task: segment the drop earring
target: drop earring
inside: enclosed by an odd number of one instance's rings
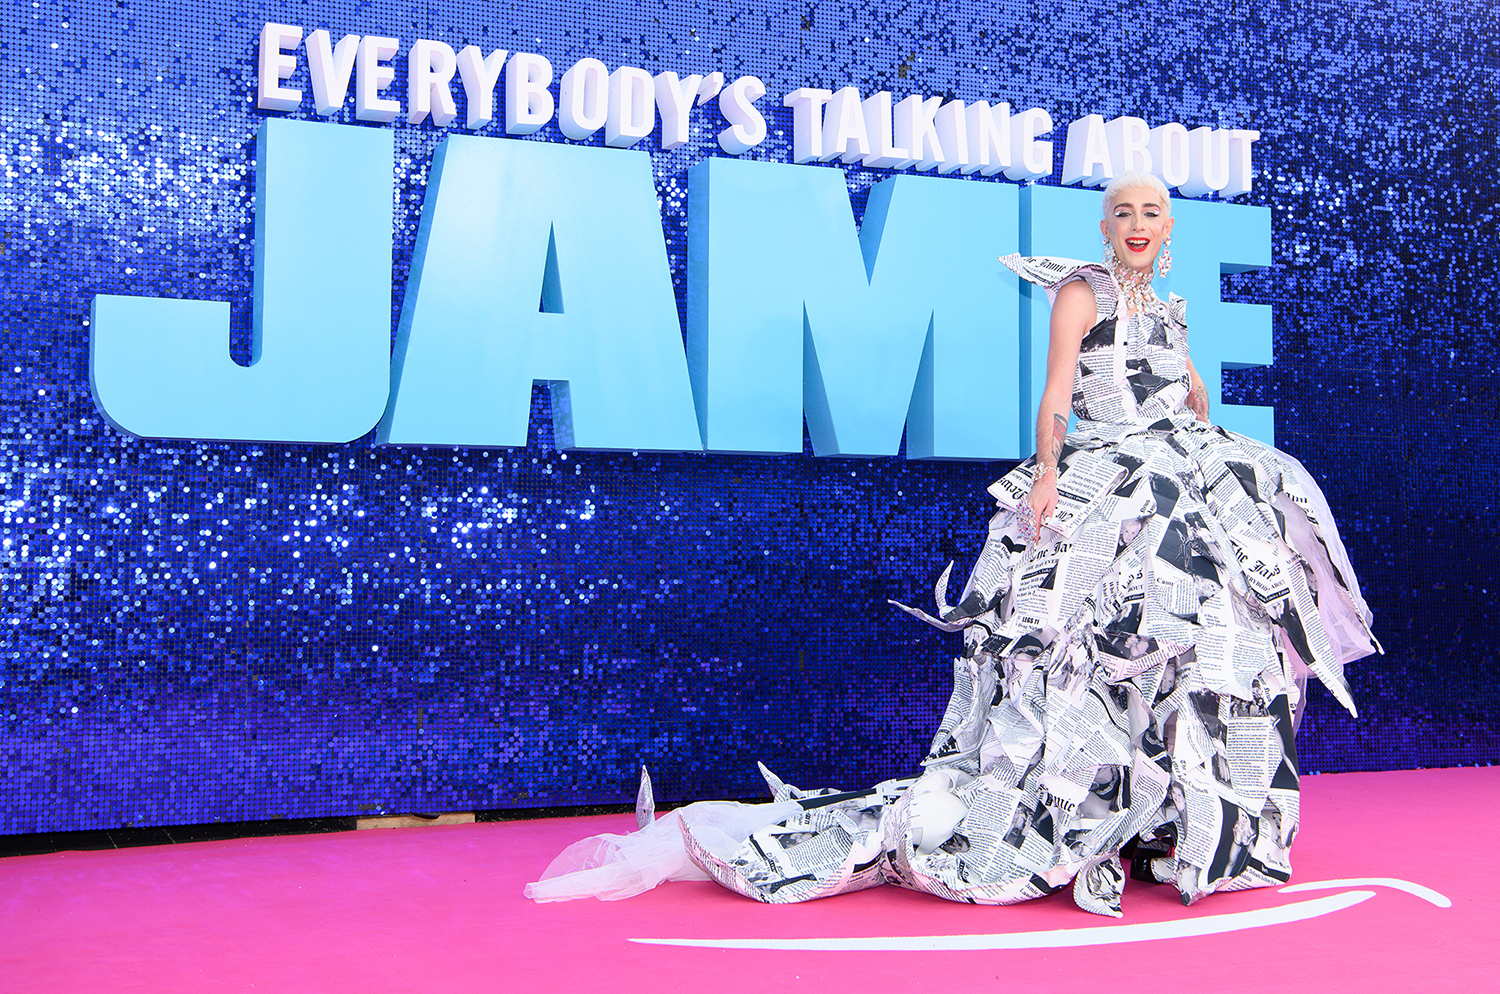
[[[1164,278],[1170,271],[1172,264],[1172,260],[1170,250],[1171,240],[1170,235],[1164,242],[1161,250],[1158,255],[1156,262],[1157,275]]]
[[[1103,260],[1106,267],[1113,268],[1117,261],[1116,253],[1109,239],[1106,236],[1103,240]]]

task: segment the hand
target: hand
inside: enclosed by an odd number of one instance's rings
[[[1187,401],[1187,405],[1195,414],[1198,420],[1206,423],[1209,422],[1209,402],[1206,389],[1200,380],[1191,389]]]
[[[1056,484],[1057,474],[1054,470],[1047,473],[1032,484],[1028,500],[1036,530],[1039,536],[1041,528],[1049,523],[1056,506],[1058,497]]]

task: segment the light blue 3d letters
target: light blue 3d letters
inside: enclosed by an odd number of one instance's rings
[[[262,123],[257,144],[254,340],[251,365],[242,368],[230,358],[230,305],[221,302],[112,295],[96,295],[92,308],[91,383],[98,408],[121,430],[145,437],[342,443],[357,438],[373,427],[385,405],[389,376],[393,159],[391,131],[273,118]]]
[[[446,137],[434,161],[392,362],[390,403],[378,437],[385,443],[484,446],[525,446],[533,382],[551,386],[558,446],[594,449],[701,450],[649,155],[643,152],[466,136]]]
[[[1179,199],[1172,200],[1172,213],[1177,219],[1172,238],[1173,267],[1168,277],[1158,282],[1187,300],[1190,355],[1209,393],[1212,423],[1274,445],[1274,408],[1266,406],[1232,405],[1222,403],[1222,369],[1272,364],[1272,307],[1220,301],[1221,274],[1252,271],[1271,265],[1271,211],[1265,207]]]
[[[99,294],[92,305],[91,382],[100,411],[126,432],[148,437],[338,443],[362,436],[378,421],[382,443],[509,447],[526,445],[532,386],[550,386],[558,446],[592,449],[749,452],[801,452],[804,420],[818,455],[895,455],[904,430],[909,458],[1007,459],[1030,453],[1047,358],[1050,310],[1044,293],[1018,281],[996,258],[1011,251],[1097,260],[1100,195],[1094,191],[900,175],[872,187],[858,232],[843,170],[718,158],[689,170],[686,355],[675,302],[649,156],[642,152],[454,135],[446,139],[434,159],[393,356],[389,356],[393,141],[389,130],[276,119],[259,130],[253,361],[243,368],[230,358],[228,303]],[[1270,363],[1270,308],[1221,303],[1218,276],[1269,265],[1270,215],[1265,208],[1175,199],[1174,269],[1157,287],[1187,297],[1193,358],[1210,391],[1215,423],[1272,442],[1273,409],[1222,404],[1222,369]]]
[[[710,451],[801,452],[803,418],[819,455],[876,456],[897,454],[905,424],[909,457],[1001,459],[1016,456],[1017,408],[1009,387],[1018,359],[1017,280],[994,260],[1017,247],[1017,187],[904,175],[871,189],[862,230],[857,235],[843,170],[713,158],[691,169],[689,186],[688,349],[699,422]]]

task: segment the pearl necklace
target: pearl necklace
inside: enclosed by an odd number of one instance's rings
[[[1153,269],[1139,270],[1120,264],[1117,260],[1111,260],[1110,269],[1111,273],[1122,292],[1128,311],[1137,314],[1147,314],[1155,312],[1161,303],[1153,287],[1154,273]]]

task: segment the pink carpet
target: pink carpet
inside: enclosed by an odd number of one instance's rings
[[[1319,776],[1305,779],[1303,831],[1294,848],[1295,884],[1351,880],[1305,891],[1267,890],[1215,896],[1184,910],[1171,888],[1128,884],[1123,922],[1077,912],[1065,894],[1009,909],[961,906],[888,887],[801,906],[761,906],[707,884],[670,884],[629,901],[532,905],[520,892],[563,846],[581,836],[633,824],[624,816],[270,838],[0,859],[1,988],[7,991],[127,992],[452,990],[763,991],[826,983],[844,991],[1350,991],[1500,991],[1500,869],[1500,768]],[[721,948],[639,943],[631,940],[817,940],[823,946],[873,936],[905,950]]]

